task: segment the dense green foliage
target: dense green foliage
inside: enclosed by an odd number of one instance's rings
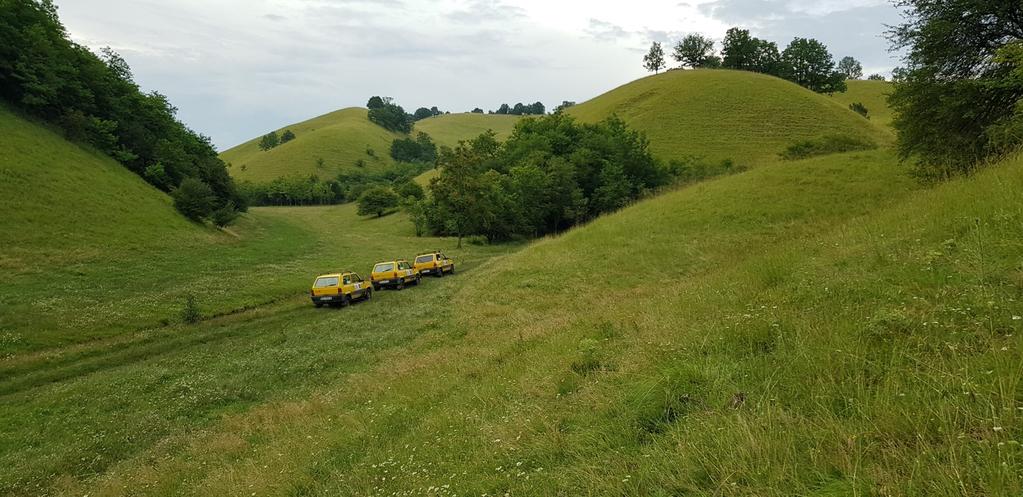
[[[838,62],[837,69],[846,79],[855,80],[862,78],[863,74],[862,64],[857,60],[850,56],[845,56]]]
[[[753,37],[748,30],[737,28],[729,28],[723,41],[722,54],[722,68],[743,70],[780,76],[782,72],[781,67],[781,57],[776,43]]]
[[[532,104],[517,103],[513,106],[509,106],[508,104],[502,104],[497,110],[492,112],[493,114],[502,115],[514,115],[518,116],[527,115],[543,115],[546,111],[545,106],[539,101]]]
[[[941,178],[970,171],[985,158],[1015,150],[1023,141],[1023,35],[1023,2],[989,0],[903,0],[899,4],[908,11],[907,21],[890,32],[894,48],[908,49],[907,67],[896,76],[897,86],[890,100],[897,114],[894,124],[898,133],[900,153],[904,159],[913,159],[917,175],[926,178]]]
[[[214,209],[215,198],[212,189],[200,180],[193,178],[185,178],[176,190],[172,192],[175,207],[185,216],[194,221],[201,221],[209,216]]]
[[[649,71],[657,73],[666,67],[663,48],[659,42],[653,42],[647,54],[643,58],[643,67]]]
[[[403,162],[419,162],[432,164],[436,160],[437,154],[437,147],[428,134],[419,131],[414,139],[410,137],[395,139],[392,143],[390,150],[390,157],[396,161]]]
[[[273,132],[268,133],[260,138],[259,145],[260,150],[267,151],[274,148],[283,142],[275,131],[271,131]]]
[[[0,5],[0,97],[23,111],[57,125],[73,140],[87,143],[116,159],[129,169],[164,191],[172,191],[189,178],[205,183],[212,191],[214,205],[219,208],[231,202],[243,206],[224,164],[219,158],[209,139],[185,127],[175,116],[176,109],[159,93],[143,93],[137,85],[125,60],[109,49],[104,50],[101,59],[87,48],[72,41],[58,18],[56,8],[50,0],[4,0]]]
[[[492,241],[557,232],[607,212],[616,210],[669,180],[667,173],[650,154],[646,137],[628,127],[622,120],[613,117],[596,124],[578,124],[567,114],[559,113],[540,118],[521,120],[506,143],[500,144],[491,133],[486,133],[453,149],[443,149],[437,161],[442,173],[429,184],[433,202],[431,224],[435,232],[462,236],[481,235]]]
[[[799,141],[791,145],[779,155],[784,160],[795,160],[830,154],[866,150],[876,148],[877,144],[863,138],[845,135],[830,134],[816,139]]]
[[[886,79],[883,75],[875,73],[873,73],[867,77],[867,80],[874,81],[886,81]]]
[[[445,112],[441,111],[435,106],[430,108],[422,107],[417,109],[413,114],[413,120],[417,121],[431,117],[439,116],[440,115],[445,114]]]
[[[681,67],[698,68],[712,68],[721,66],[721,59],[714,54],[714,41],[708,37],[697,34],[691,34],[682,38],[675,46],[671,56],[679,63]]]
[[[400,199],[398,195],[390,188],[382,186],[377,186],[368,189],[359,196],[357,202],[359,215],[374,215],[381,218],[385,213],[398,207]]]
[[[267,206],[326,205],[355,201],[367,189],[378,186],[388,187],[407,183],[426,170],[433,167],[432,163],[414,162],[416,163],[397,163],[383,172],[377,172],[360,169],[340,173],[330,179],[323,179],[315,175],[305,176],[295,175],[280,177],[267,182],[257,182],[243,181],[239,183],[239,190],[250,205]]]
[[[284,144],[293,140],[297,137],[290,129],[286,129],[282,134],[280,138],[280,144]]]
[[[869,111],[867,107],[861,102],[854,102],[849,105],[849,109],[859,114],[868,119],[869,119]]]
[[[846,90],[846,75],[837,69],[834,61],[826,46],[814,39],[796,38],[780,53],[777,44],[751,36],[748,30],[732,28],[727,31],[723,42],[721,67],[758,72],[785,78],[811,90],[821,93],[842,92]],[[850,57],[846,57],[851,61],[856,62]]]
[[[781,73],[784,78],[819,93],[829,93],[842,92],[846,91],[845,75],[835,69],[835,64],[831,55],[822,43],[813,39],[795,38],[781,54]]]
[[[370,108],[368,112],[368,117],[370,121],[380,126],[389,131],[406,134],[412,131],[413,119],[411,115],[407,114],[403,108],[395,103],[389,97],[383,99],[382,105]]]

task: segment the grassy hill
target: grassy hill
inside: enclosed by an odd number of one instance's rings
[[[884,143],[890,140],[889,133],[826,96],[817,94],[778,78],[754,73],[724,70],[697,70],[693,71],[672,71],[634,81],[569,109],[568,113],[585,122],[596,122],[615,113],[633,127],[647,133],[654,153],[665,160],[687,155],[701,156],[711,160],[731,159],[747,165],[775,159],[779,153],[792,143],[831,134],[840,134]]]
[[[488,130],[493,130],[497,135],[499,140],[506,139],[521,116],[468,113],[460,114],[447,114],[433,117],[418,121],[415,125],[415,131],[422,131],[430,135],[437,144],[452,147],[457,145],[458,141],[472,138]]]
[[[579,228],[410,291],[383,295],[404,311],[381,321],[379,301],[336,312],[314,310],[300,298],[191,326],[175,326],[118,346],[99,344],[61,357],[67,376],[52,384],[38,383],[36,369],[7,377],[0,449],[0,479],[8,493],[175,495],[195,493],[278,495],[392,494],[486,495],[778,495],[953,494],[1017,495],[1021,490],[1019,371],[1023,341],[1020,214],[1023,210],[1023,159],[1017,158],[970,178],[923,190],[906,177],[889,151],[881,150],[776,164],[670,192]],[[327,209],[260,210],[288,218],[298,213],[311,226],[335,226],[346,214]],[[91,360],[115,365],[72,374]]]
[[[288,128],[297,136],[294,140],[264,152],[258,148],[259,137],[223,152],[220,157],[231,165],[230,172],[236,179],[260,182],[268,181],[284,176],[299,175],[303,176],[316,175],[322,178],[331,178],[340,172],[358,169],[356,163],[361,159],[364,164],[363,169],[372,172],[380,172],[393,165],[389,152],[392,141],[400,136],[370,122],[367,117],[367,110],[363,108],[346,108],[310,120],[281,128],[279,134]]]
[[[267,151],[261,151],[258,146],[259,137],[223,152],[220,157],[231,165],[230,172],[236,179],[260,182],[269,181],[283,176],[302,175],[316,175],[322,178],[332,178],[340,172],[356,170],[356,163],[361,159],[364,165],[361,169],[370,172],[380,172],[394,165],[389,153],[392,141],[402,135],[390,132],[370,122],[367,117],[367,109],[349,108],[327,114],[304,122],[284,127],[278,133],[290,128],[296,135],[296,139]],[[425,131],[440,145],[454,146],[458,141],[474,137],[491,128],[503,139],[510,133],[518,116],[467,114],[444,115],[422,120],[416,123],[414,131]],[[367,149],[372,149],[373,155],[367,154]]]
[[[892,83],[884,81],[854,80],[847,81],[848,88],[846,92],[834,94],[830,97],[840,104],[846,107],[855,102],[861,103],[867,107],[870,120],[879,125],[887,127],[891,124],[893,114],[887,103],[887,97],[893,89]]]
[[[415,238],[404,215],[359,219],[351,206],[255,209],[229,234],[174,221],[165,198],[130,175],[112,176],[109,197],[139,187],[136,202],[150,211],[64,221],[81,192],[52,178],[5,165],[18,162],[72,175],[80,163],[110,164],[23,120],[0,114],[21,146],[3,148],[3,177],[23,178],[0,194],[38,194],[39,219],[27,208],[3,222],[5,269],[0,276],[0,495],[308,495],[808,495],[1020,495],[1023,491],[1023,259],[1023,157],[1011,158],[968,177],[924,188],[910,179],[889,148],[782,162],[747,148],[740,134],[729,139],[753,161],[771,164],[666,192],[562,234],[522,245],[452,247],[451,239]],[[344,309],[313,309],[304,293],[313,275],[436,248],[455,256],[459,273]],[[821,131],[803,112],[818,109],[825,128],[853,116],[847,129],[884,139],[889,133],[825,97],[779,88],[764,95],[789,102],[791,123],[769,121],[771,134],[747,124],[750,140],[767,147]],[[207,320],[184,324],[176,316],[186,294],[196,294]],[[671,112],[682,122],[724,127],[694,110]],[[667,98],[659,83],[636,96],[637,107]],[[75,255],[59,237],[65,231],[95,251]],[[638,84],[703,78],[702,71],[643,79]],[[619,107],[649,127],[657,117]],[[729,150],[707,137],[705,156]],[[744,88],[729,72],[711,76]],[[720,116],[727,104],[701,104]],[[743,112],[726,115],[735,130]],[[122,247],[119,236],[143,240]],[[40,264],[28,255],[51,254]]]
[[[24,272],[38,276],[53,264],[70,264],[107,257],[111,249],[130,251],[143,250],[167,241],[196,237],[209,237],[212,233],[188,222],[174,210],[170,198],[106,156],[69,143],[60,135],[41,125],[23,118],[0,104],[0,133],[4,138],[0,154],[0,245],[4,248],[0,257],[0,274],[7,276]]]

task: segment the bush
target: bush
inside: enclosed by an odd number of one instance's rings
[[[386,103],[380,107],[370,109],[368,113],[368,117],[370,121],[388,130],[401,133],[409,133],[412,129],[412,119],[406,113],[401,106],[391,103]]]
[[[195,296],[191,294],[186,295],[180,315],[182,322],[189,324],[196,324],[202,320],[202,315]]]
[[[279,140],[280,144],[286,143],[296,138],[296,135],[289,129],[284,131]]]
[[[705,161],[701,158],[693,156],[686,156],[680,159],[674,159],[669,162],[666,168],[666,174],[674,179],[674,184],[684,184],[724,175],[737,173],[747,170],[745,166],[735,164],[731,159],[726,159],[716,163],[710,163]]]
[[[212,212],[211,217],[212,222],[217,226],[223,228],[233,223],[238,218],[239,214],[233,202],[229,202],[226,205]]]
[[[791,145],[779,155],[784,160],[797,160],[817,156],[861,150],[869,150],[877,147],[876,143],[866,139],[840,135],[827,135],[818,139],[802,141]]]
[[[390,188],[379,186],[367,189],[359,196],[358,203],[358,215],[375,215],[380,218],[388,211],[397,207],[399,202],[398,195],[393,192]]]
[[[869,119],[868,110],[861,102],[856,102],[849,105],[849,109],[859,114],[868,119]]]
[[[402,198],[412,198],[416,200],[420,200],[424,198],[425,194],[422,187],[414,181],[409,180],[399,184],[395,190],[398,195]]]
[[[186,178],[176,190],[172,194],[175,208],[188,218],[199,223],[210,214],[213,209],[215,198],[212,189],[202,181],[194,178]]]

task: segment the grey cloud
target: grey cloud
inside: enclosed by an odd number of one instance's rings
[[[614,42],[620,39],[629,37],[634,34],[618,25],[609,22],[591,18],[585,31],[587,35],[599,41]]]
[[[521,8],[514,6],[508,5],[499,0],[472,0],[466,8],[447,14],[447,18],[454,21],[462,23],[469,23],[494,22],[501,23],[521,19],[526,17],[525,11]]]

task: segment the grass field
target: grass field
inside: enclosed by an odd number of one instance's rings
[[[893,114],[887,103],[887,97],[893,89],[892,83],[884,81],[854,80],[847,81],[848,88],[847,92],[832,94],[831,98],[846,108],[854,102],[858,102],[867,107],[870,120],[879,125],[887,127],[891,124]]]
[[[774,158],[788,146],[796,142],[833,134],[869,139],[881,144],[891,142],[890,132],[866,120],[831,98],[810,92],[794,84],[772,76],[729,70],[696,70],[692,71],[673,71],[637,80],[570,108],[567,112],[585,122],[596,122],[615,113],[633,128],[647,132],[652,152],[664,160],[693,155],[716,161],[730,159],[745,165],[759,164]]]
[[[706,495],[710,496],[1021,495],[1023,489],[1023,157],[1009,159],[968,178],[926,188],[915,183],[887,148],[779,163],[770,154],[750,156],[759,167],[667,192],[575,229],[528,245],[452,248],[452,240],[415,238],[401,215],[360,220],[349,207],[255,209],[232,234],[181,224],[125,250],[118,239],[90,238],[96,258],[54,255],[44,267],[82,274],[81,287],[96,286],[90,306],[36,306],[47,285],[14,272],[1,282],[21,307],[3,306],[5,332],[0,367],[0,494],[17,496],[340,495]],[[367,267],[375,258],[435,247],[456,255],[458,274],[342,309],[313,309],[303,293],[314,272],[341,267]],[[77,152],[46,131],[3,115],[8,125],[54,149],[54,160],[37,160],[57,172]],[[221,314],[193,326],[175,322],[177,300],[186,290],[198,293],[207,314]],[[47,250],[47,236],[9,237],[21,253]],[[57,331],[52,329],[100,308],[100,320]],[[155,305],[140,316],[120,316],[124,302]],[[56,217],[47,231],[75,230]],[[7,223],[10,230],[25,233],[36,225]],[[163,195],[152,191],[154,205],[167,209]]]
[[[231,165],[230,172],[236,179],[260,182],[265,182],[281,177],[298,175],[303,176],[315,175],[321,178],[329,179],[344,171],[364,170],[368,172],[379,172],[393,166],[389,153],[392,141],[400,136],[370,122],[367,117],[367,110],[362,108],[346,108],[300,123],[284,127],[278,133],[288,128],[297,136],[294,140],[267,151],[261,151],[258,146],[259,137],[239,145],[221,153],[221,158]],[[356,164],[361,159],[365,165],[360,168]],[[367,151],[372,150],[371,156]]]
[[[422,131],[430,135],[435,142],[439,145],[454,147],[459,141],[473,138],[488,130],[492,130],[496,133],[499,140],[504,140],[509,136],[520,116],[508,115],[498,115],[467,113],[447,114],[416,121],[414,132]]]

